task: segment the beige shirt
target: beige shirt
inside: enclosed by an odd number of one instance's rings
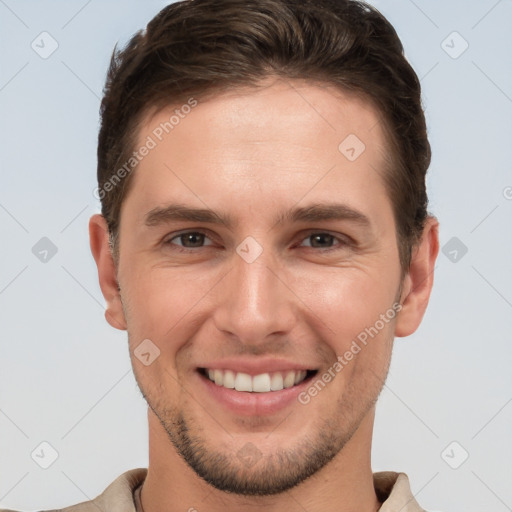
[[[147,469],[143,468],[137,468],[124,473],[108,486],[103,493],[91,501],[84,502],[56,511],[46,511],[48,512],[141,512],[139,497],[140,487],[146,477]],[[383,503],[378,512],[426,512],[418,504],[411,492],[408,478],[405,473],[387,471],[374,473],[374,485],[378,499]],[[0,509],[0,512],[15,512],[7,509]]]

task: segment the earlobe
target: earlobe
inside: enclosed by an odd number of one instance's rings
[[[116,270],[109,244],[109,236],[108,227],[105,218],[99,214],[94,214],[89,221],[89,231],[91,251],[97,265],[99,282],[101,290],[106,302],[105,318],[110,325],[117,329],[126,330],[126,322],[119,292],[120,290],[117,279]]]
[[[411,264],[408,272],[404,279],[402,301],[402,308],[397,317],[395,328],[395,336],[400,337],[408,336],[416,331],[420,324],[426,310],[433,284],[435,263],[439,250],[438,228],[439,224],[435,217],[429,216],[426,221],[421,240],[412,251]]]
[[[114,309],[107,304],[107,307],[105,311],[105,318],[110,325],[115,328],[121,330],[126,330],[126,323],[124,319],[124,313],[122,322],[118,322],[118,316],[113,314],[111,309]],[[122,305],[121,307],[121,312],[122,310]]]

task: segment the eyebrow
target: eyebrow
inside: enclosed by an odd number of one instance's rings
[[[297,207],[282,213],[275,217],[273,225],[279,225],[287,222],[291,223],[304,222],[316,222],[334,220],[347,220],[366,228],[371,228],[372,224],[369,218],[363,213],[344,204],[338,203],[322,203],[301,207]],[[187,221],[222,225],[231,230],[237,224],[231,216],[213,211],[209,209],[194,208],[178,204],[169,204],[163,207],[157,207],[151,210],[145,215],[144,222],[146,226],[153,227],[173,221]]]

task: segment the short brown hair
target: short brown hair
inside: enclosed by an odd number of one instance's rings
[[[118,236],[121,205],[132,180],[131,173],[123,173],[123,179],[115,181],[117,170],[130,159],[136,143],[139,124],[149,110],[187,101],[192,95],[200,99],[230,88],[253,86],[270,76],[292,79],[304,79],[338,87],[342,91],[356,93],[377,108],[389,146],[389,165],[383,178],[393,207],[402,274],[409,270],[412,248],[420,239],[428,213],[425,177],[431,157],[418,77],[404,56],[403,47],[394,28],[377,9],[360,1],[350,0],[185,0],[168,5],[152,19],[145,30],[138,31],[121,50],[114,47],[101,105],[101,126],[99,134],[97,176],[103,215],[107,221],[115,261],[118,257]]]

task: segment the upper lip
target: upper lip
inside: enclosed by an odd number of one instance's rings
[[[230,370],[234,372],[242,372],[253,376],[265,373],[278,372],[308,370],[315,370],[315,367],[283,359],[268,357],[263,358],[259,357],[257,359],[253,358],[228,358],[213,360],[199,365],[198,368],[226,370]]]

